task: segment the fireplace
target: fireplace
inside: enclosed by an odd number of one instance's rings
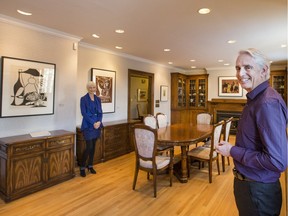
[[[237,130],[238,122],[241,115],[241,112],[229,111],[217,111],[216,118],[217,116],[217,122],[222,121],[220,120],[225,120],[231,117],[233,117],[233,119],[231,125],[230,133],[232,134],[236,134]]]

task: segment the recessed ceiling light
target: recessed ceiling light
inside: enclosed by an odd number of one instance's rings
[[[192,69],[195,69],[197,67],[195,66],[191,66]]]
[[[120,29],[116,29],[118,30],[115,30],[115,32],[120,34],[124,33],[124,30]]]
[[[124,49],[120,46],[115,46],[116,49]]]
[[[92,34],[93,37],[96,38],[100,38],[100,36],[96,34]]]
[[[32,13],[23,11],[21,10],[17,10],[17,12],[23,15],[30,16],[32,15]]]
[[[236,40],[228,40],[227,43],[232,44],[236,43]]]
[[[288,46],[286,44],[282,44],[281,47],[282,48],[284,48]]]
[[[197,60],[192,59],[189,61],[194,62]]]
[[[173,62],[168,62],[168,64],[173,64]]]
[[[198,10],[198,13],[201,14],[208,14],[212,11],[208,8],[202,8]]]
[[[219,59],[218,62],[223,62],[225,60]]]
[[[224,63],[225,66],[229,66],[231,64],[227,63]]]
[[[169,48],[165,48],[164,51],[167,52],[171,51]]]

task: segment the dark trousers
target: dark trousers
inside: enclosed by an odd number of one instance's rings
[[[282,202],[282,197],[281,186],[279,180],[274,183],[264,183],[249,181],[242,181],[238,179],[234,178],[234,194],[236,202],[237,207],[239,212],[239,216],[279,216],[280,214]]]
[[[86,162],[88,158],[88,166],[91,167],[93,166],[93,162],[95,149],[96,141],[98,139],[94,139],[90,140],[86,140],[86,147],[84,151],[82,156],[81,167],[82,169],[86,167]]]

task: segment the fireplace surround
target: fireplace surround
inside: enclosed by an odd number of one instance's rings
[[[222,120],[227,119],[231,117],[234,117],[231,127],[231,134],[236,134],[238,123],[238,121],[241,115],[243,108],[245,105],[247,100],[245,99],[222,99],[218,98],[216,99],[212,99],[209,103],[209,112],[213,114],[214,118],[214,123],[218,122]]]

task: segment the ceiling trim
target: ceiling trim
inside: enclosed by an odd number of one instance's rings
[[[123,53],[121,53],[106,49],[98,47],[97,46],[82,42],[79,42],[79,46],[86,48],[94,49],[102,52],[110,54],[119,56],[125,58],[141,62],[151,64],[157,65],[170,69],[176,70],[180,72],[185,72],[185,70],[174,67],[161,64],[160,63],[149,60],[142,58],[127,54]]]
[[[46,33],[52,35],[64,38],[75,41],[75,42],[79,42],[83,38],[73,35],[53,29],[38,25],[27,22],[24,21],[0,14],[0,22],[11,24],[30,29],[40,32]]]

